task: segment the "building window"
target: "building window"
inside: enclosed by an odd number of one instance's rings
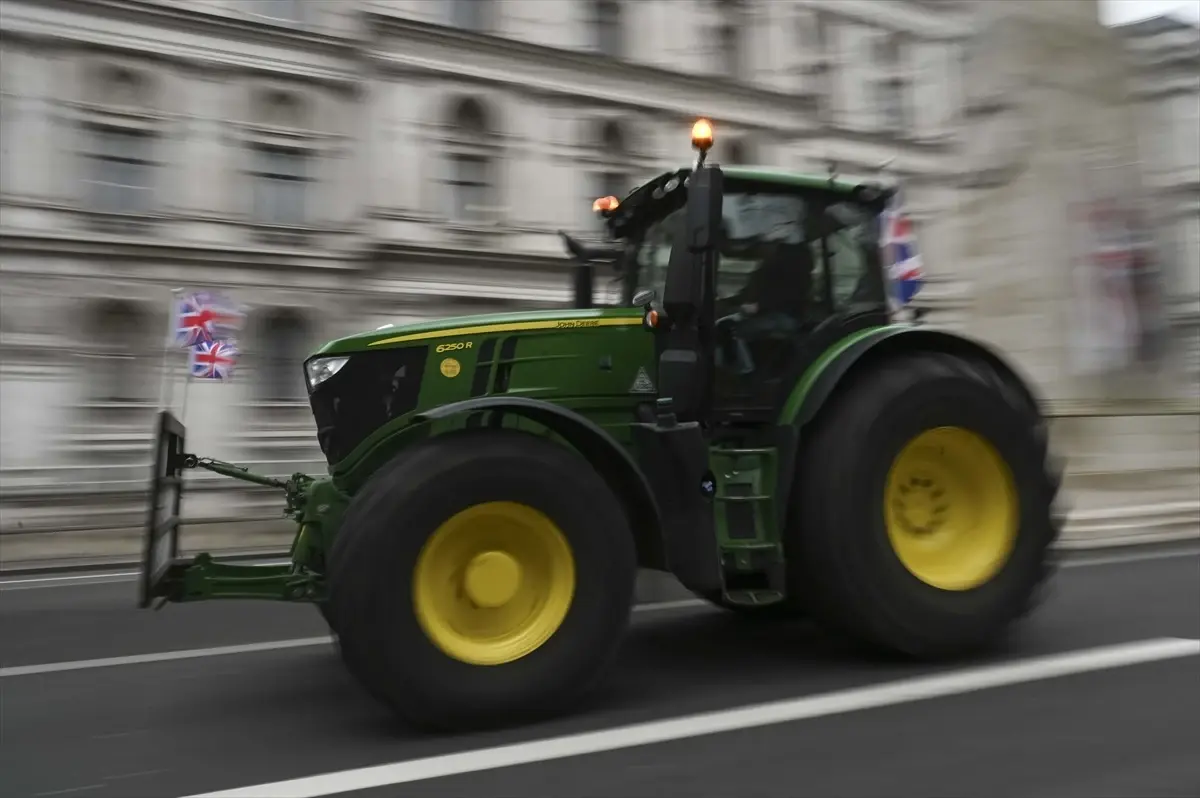
[[[272,20],[290,22],[300,22],[303,18],[303,0],[247,0],[246,9],[250,14]]]
[[[894,78],[884,78],[877,83],[877,103],[882,123],[886,129],[897,132],[901,132],[907,129],[909,124],[906,96],[907,85],[902,81]]]
[[[308,326],[304,318],[296,312],[288,309],[272,310],[262,320],[262,363],[260,387],[263,399],[269,402],[293,402],[305,399],[307,391],[303,377],[303,362],[308,353]]]
[[[730,165],[743,166],[749,163],[748,147],[743,141],[735,140],[731,140],[728,145],[727,156],[726,162]]]
[[[719,21],[714,31],[717,54],[717,67],[721,70],[724,77],[735,80],[742,79],[745,67],[745,54],[743,50],[743,31],[746,23],[741,0],[718,0],[717,9]]]
[[[307,155],[303,151],[276,147],[258,146],[253,149],[254,165],[253,169],[254,187],[254,216],[256,221],[266,224],[295,226],[304,224],[306,219],[306,192],[309,179],[307,175]]]
[[[606,56],[619,59],[624,57],[624,49],[623,30],[620,4],[614,0],[600,0],[594,4],[594,23],[595,43],[599,52]]]
[[[739,29],[734,24],[722,24],[718,30],[718,42],[720,63],[725,77],[733,79],[738,79],[742,77],[743,68],[741,46],[741,37]]]
[[[468,31],[483,32],[488,28],[488,8],[484,5],[488,0],[450,0],[450,17],[452,26]]]
[[[85,179],[89,206],[94,210],[111,213],[144,213],[151,210],[155,164],[152,158],[154,137],[144,131],[89,124],[84,130],[88,140],[88,175]]]
[[[87,379],[91,401],[101,403],[128,404],[145,400],[145,369],[139,358],[148,334],[143,314],[131,303],[120,300],[104,300],[93,307],[89,321],[88,351],[91,361]]]
[[[451,117],[447,144],[449,173],[448,182],[451,218],[459,222],[480,222],[494,218],[494,176],[495,161],[491,125],[483,105],[475,98],[468,98],[458,104]]]
[[[876,71],[875,86],[875,100],[881,123],[885,128],[895,131],[907,130],[910,121],[908,115],[908,82],[904,72],[903,46],[899,36],[893,35],[886,35],[875,48],[874,58]]]
[[[455,153],[452,157],[452,173],[450,181],[453,203],[453,216],[457,221],[481,221],[486,215],[489,207],[490,185],[490,162],[486,156]]]

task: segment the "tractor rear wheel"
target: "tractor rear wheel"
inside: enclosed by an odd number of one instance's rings
[[[1053,569],[1049,548],[1061,530],[1054,506],[1061,478],[1049,463],[1047,430],[1038,410],[987,361],[932,352],[897,355],[857,374],[839,390],[805,436],[787,541],[790,585],[816,621],[869,645],[911,657],[932,658],[965,654],[993,644],[1032,605]]]
[[[329,556],[329,607],[346,665],[364,687],[415,726],[449,731],[486,728],[542,718],[565,711],[600,680],[613,659],[630,618],[636,573],[634,539],[623,510],[601,476],[580,455],[545,439],[510,430],[487,429],[438,436],[400,455],[374,475],[349,506]]]

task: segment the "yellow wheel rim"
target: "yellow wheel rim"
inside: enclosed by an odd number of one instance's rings
[[[885,521],[892,548],[906,569],[922,582],[943,590],[964,591],[983,585],[1002,568],[1014,548],[1019,522],[1019,500],[1010,469],[992,445],[978,434],[958,427],[941,427],[925,431],[909,442],[892,463],[885,490]]]
[[[534,508],[511,502],[491,502],[470,507],[453,516],[434,531],[420,552],[414,574],[414,604],[417,620],[428,638],[449,657],[474,665],[497,665],[515,661],[535,651],[555,633],[567,615],[575,590],[574,556],[565,537],[552,521]]]

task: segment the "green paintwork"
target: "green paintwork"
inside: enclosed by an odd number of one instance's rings
[[[641,326],[642,312],[636,308],[619,308],[600,311],[553,311],[458,318],[445,322],[397,327],[343,340],[338,352],[361,351],[373,342],[433,332],[437,337],[393,345],[431,346],[415,410],[377,429],[329,471],[339,489],[352,494],[381,463],[391,458],[400,447],[407,446],[432,432],[427,424],[412,426],[416,416],[427,410],[471,398],[472,380],[484,341],[496,339],[492,377],[499,366],[511,367],[506,395],[550,401],[579,412],[605,428],[619,440],[627,440],[634,404],[647,400],[647,395],[630,393],[640,368],[655,375],[653,334]],[[517,327],[530,322],[584,322],[597,319],[630,321],[625,326],[561,327],[528,330],[514,329],[463,335],[462,330],[496,327]],[[502,342],[511,336],[519,337],[512,359],[499,358]],[[458,374],[449,378],[442,373],[442,362],[451,357],[460,364]],[[437,353],[438,344],[470,343],[470,348]],[[440,423],[439,432],[459,427],[466,419]]]
[[[531,322],[570,321],[580,322],[592,320],[621,318],[641,319],[641,311],[637,308],[599,308],[595,309],[560,309],[463,316],[384,328],[355,334],[330,341],[313,353],[313,357],[350,354],[368,349],[392,338],[420,335],[430,337],[419,339],[425,341],[433,341],[440,338],[455,338],[457,330],[503,325],[512,325]]]
[[[251,565],[216,562],[208,554],[199,554],[190,562],[173,565],[167,580],[173,587],[171,601],[186,602],[216,599],[261,599],[300,602],[320,601],[324,599],[323,584],[317,574],[301,572],[292,564],[270,565]]]
[[[899,328],[907,328],[913,326],[908,324],[895,324],[866,329],[847,336],[831,346],[807,368],[786,401],[778,419],[779,425],[794,425],[806,398],[821,373],[840,355],[852,346],[865,339],[875,336],[890,335]]]

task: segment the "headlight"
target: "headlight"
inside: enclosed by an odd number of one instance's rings
[[[349,357],[325,357],[306,362],[305,367],[309,390],[313,390],[333,376],[348,362]]]

